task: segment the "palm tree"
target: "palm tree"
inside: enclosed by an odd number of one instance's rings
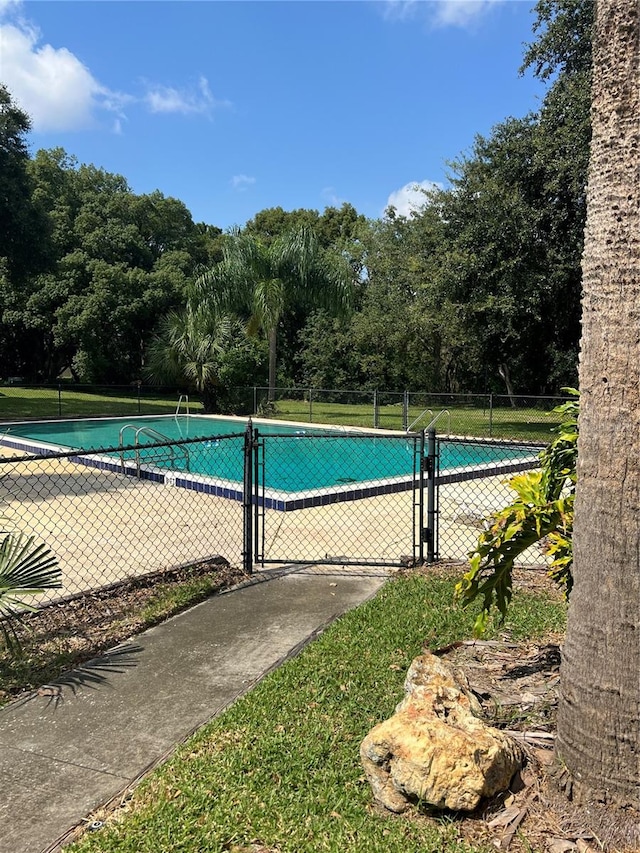
[[[583,309],[580,375],[581,402],[574,529],[574,579],[562,665],[557,747],[577,799],[638,808],[638,777],[640,749],[640,390],[638,367],[640,363],[640,109],[640,7],[637,0],[597,0],[592,93],[592,136],[583,263]],[[631,841],[640,842],[640,829],[636,823]]]
[[[24,596],[41,593],[46,590],[60,587],[60,573],[55,556],[45,545],[36,543],[34,538],[19,532],[0,531],[0,632],[9,651],[16,652],[19,648],[15,622],[19,621],[21,612],[35,609],[24,602]]]
[[[181,313],[173,312],[164,318],[158,335],[150,345],[145,373],[155,382],[179,386],[185,383],[201,395],[205,411],[215,411],[217,392],[220,385],[219,376],[221,358],[241,332],[236,321],[229,316],[207,310],[202,306],[195,306],[189,301],[185,310]]]
[[[273,401],[276,378],[278,326],[286,309],[293,304],[342,311],[349,307],[351,299],[351,268],[344,258],[322,250],[313,231],[305,227],[283,234],[268,245],[252,234],[236,231],[226,244],[222,262],[201,275],[196,283],[202,305],[210,304],[213,311],[223,309],[236,311],[248,317],[247,332],[252,335],[261,329],[267,338],[269,346],[269,401]]]

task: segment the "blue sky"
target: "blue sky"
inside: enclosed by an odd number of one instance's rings
[[[403,213],[416,197],[415,184],[446,183],[447,162],[470,150],[476,133],[488,134],[494,124],[537,108],[544,89],[530,74],[518,76],[524,45],[533,39],[534,0],[352,0],[277,2],[270,1],[160,0],[75,0],[0,0],[0,78],[32,119],[31,150],[61,146],[82,161],[124,175],[135,193],[159,191],[183,200],[196,220],[226,228],[242,224],[267,206],[318,208],[349,202],[368,217],[380,216],[390,201]]]

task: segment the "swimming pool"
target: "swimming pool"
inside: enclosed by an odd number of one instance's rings
[[[247,419],[189,415],[179,417],[167,416],[16,423],[0,425],[0,443],[30,453],[62,452],[71,449],[83,452],[80,462],[140,476],[173,485],[211,493],[238,500],[242,499],[244,433]],[[413,488],[419,459],[419,441],[415,434],[405,434],[311,427],[300,424],[254,421],[263,443],[262,479],[265,504],[281,510],[297,509],[340,500],[351,500]],[[503,473],[533,466],[536,460],[536,449],[528,446],[476,442],[471,445],[458,442],[441,442],[440,447],[440,482]],[[145,445],[160,442],[178,442],[184,440],[190,443],[175,446],[176,452],[161,454]],[[129,446],[139,442],[139,450],[119,451],[120,446]],[[109,450],[98,457],[86,451]]]

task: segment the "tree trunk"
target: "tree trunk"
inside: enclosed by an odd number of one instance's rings
[[[268,331],[269,356],[269,378],[268,401],[270,403],[274,402],[275,396],[276,379],[277,357],[277,325],[276,325]]]
[[[581,410],[574,536],[574,580],[561,673],[561,697],[558,722],[558,752],[569,773],[577,799],[639,807],[640,803],[640,536],[640,391],[640,6],[637,0],[599,0],[597,9],[592,110],[593,127],[583,262],[583,333],[580,370]]]
[[[213,414],[218,413],[219,409],[218,404],[218,389],[214,386],[207,384],[202,387],[201,396],[204,414]]]
[[[510,400],[510,404],[512,408],[516,408],[515,395],[513,385],[511,381],[510,372],[507,363],[502,363],[498,365],[498,373],[505,383],[506,390]]]

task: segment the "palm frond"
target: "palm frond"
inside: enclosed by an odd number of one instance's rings
[[[253,313],[267,333],[276,327],[285,307],[285,289],[284,282],[278,278],[263,279],[256,287],[253,296]]]
[[[15,653],[20,647],[14,624],[20,620],[21,611],[35,609],[24,601],[24,596],[38,594],[50,589],[59,588],[61,584],[57,558],[45,544],[37,544],[34,537],[23,534],[3,531],[0,543],[0,630],[8,650]]]
[[[4,610],[9,602],[13,607],[21,596],[41,592],[46,589],[56,588],[61,585],[57,559],[49,548],[43,544],[36,544],[34,537],[19,533],[5,533],[0,545],[0,613]]]
[[[305,287],[318,265],[321,255],[320,247],[315,232],[307,227],[303,227],[282,236],[275,240],[270,249],[272,268],[279,277],[286,280],[293,286]]]

